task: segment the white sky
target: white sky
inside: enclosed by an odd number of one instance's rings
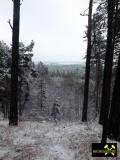
[[[87,7],[88,9],[89,0],[24,0],[21,8],[21,12],[20,35],[20,41],[24,42],[25,44],[29,44],[31,40],[35,40],[34,55],[34,61],[49,61],[53,62],[64,61],[69,62],[74,61],[78,62],[81,61],[85,54],[86,50],[86,43],[83,38],[85,29],[85,25],[87,25],[87,17],[80,16],[80,12],[82,13]],[[1,0],[0,9],[0,40],[4,40],[8,44],[10,44],[12,36],[11,33],[11,29],[8,24],[7,21],[12,18],[13,10],[12,0]]]

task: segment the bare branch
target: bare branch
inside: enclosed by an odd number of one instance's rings
[[[80,13],[81,16],[88,16],[88,14],[82,14]]]
[[[8,22],[10,26],[10,27],[13,31],[13,26],[11,24],[11,20],[9,18]]]
[[[82,15],[82,13],[79,14],[82,16],[88,16],[88,14],[86,14],[86,11],[90,8],[87,8]]]

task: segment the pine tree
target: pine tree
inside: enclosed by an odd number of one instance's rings
[[[109,130],[108,134],[110,138],[119,138],[120,128],[120,110],[119,108],[120,104],[120,100],[119,95],[120,97],[120,92],[119,87],[120,89],[120,82],[119,84],[120,80],[120,52],[119,54],[117,62],[118,61],[117,63],[116,72],[114,86],[113,90],[112,99],[110,111],[109,118],[109,125],[108,130],[109,128],[108,132]],[[119,37],[120,33],[119,24],[119,19],[120,19],[119,17],[120,13],[119,4],[119,0],[117,0],[116,3],[116,8],[115,21],[116,22],[115,25],[116,38],[115,36],[114,41],[117,41],[117,44],[120,38]],[[118,47],[117,48],[118,50]]]
[[[19,73],[18,88],[18,97],[19,95],[18,102],[18,106],[19,116],[21,116],[23,112],[25,105],[26,101],[27,102],[29,94],[29,85],[30,77],[32,66],[32,59],[33,53],[32,55],[32,50],[34,46],[34,42],[32,40],[30,44],[31,45],[25,46],[21,41],[19,44],[19,71],[18,75]]]
[[[20,14],[20,0],[14,0],[13,3],[13,21],[12,38],[12,58],[11,75],[11,93],[10,108],[9,125],[18,125],[18,70],[19,54],[19,30]]]
[[[10,48],[2,41],[0,41],[0,104],[1,108],[0,108],[4,116],[4,118],[8,118],[9,110],[9,103],[10,89],[9,84],[10,86],[10,68],[9,64],[11,60],[10,59],[10,51],[9,53]]]
[[[108,120],[108,116],[110,104],[110,97],[111,85],[112,71],[113,55],[113,50],[114,52],[113,47],[113,19],[115,3],[115,0],[108,0],[108,22],[107,39],[107,43],[105,59],[105,65],[104,69],[103,84],[102,92],[101,107],[101,114],[102,118],[100,120],[104,121],[103,122],[103,130],[101,143],[106,143],[107,136]]]
[[[83,108],[82,117],[82,121],[87,121],[87,115],[88,101],[89,85],[90,71],[90,67],[91,51],[91,42],[92,26],[92,12],[93,4],[93,0],[90,0],[89,5],[89,11],[88,20],[88,24],[87,39],[88,37],[87,46],[87,53],[86,62],[85,77],[84,91],[84,95]]]
[[[91,66],[93,66],[96,70],[96,74],[95,72],[96,76],[96,110],[98,113],[100,109],[100,105],[101,91],[101,84],[103,68],[102,66],[104,62],[104,57],[103,59],[105,52],[105,45],[106,43],[102,34],[104,33],[101,30],[101,25],[102,21],[101,23],[98,21],[101,21],[101,17],[98,13],[97,11],[97,13],[93,15],[93,25],[92,30],[93,34],[92,36],[93,42],[92,49],[91,62]]]
[[[109,118],[109,129],[108,132],[110,137],[111,135],[113,139],[114,136],[114,138],[118,138],[120,133],[120,55],[119,53],[119,58],[118,63],[116,75],[114,88],[113,91],[112,101],[111,106]]]
[[[40,79],[38,86],[39,87],[38,100],[38,105],[40,106],[41,110],[45,110],[46,104],[46,90],[45,85],[46,87],[45,81],[42,79]]]

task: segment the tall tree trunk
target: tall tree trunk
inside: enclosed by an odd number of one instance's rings
[[[100,123],[103,123],[103,130],[101,143],[106,143],[107,136],[108,120],[108,115],[110,104],[110,98],[111,84],[112,72],[113,56],[113,17],[115,5],[115,0],[108,0],[108,23],[107,40],[107,44],[105,60],[104,74],[103,79],[102,97],[101,100],[101,110],[100,119]]]
[[[119,59],[117,69],[115,83],[113,91],[113,93],[111,107],[109,118],[109,136],[111,133],[113,137],[118,138],[118,137],[120,133],[119,134],[120,128],[120,53],[119,55]]]
[[[96,69],[96,112],[99,113],[100,103],[100,84],[101,74],[100,76],[101,72],[101,66],[100,55],[100,51],[97,56]]]
[[[113,62],[113,56],[115,43],[116,33],[117,17],[118,11],[118,1],[120,0],[116,0],[116,9],[114,21],[114,25],[112,25],[111,31],[113,31],[111,33],[113,37],[112,44],[111,49],[112,47],[113,52],[111,58],[112,56],[111,60],[112,62],[111,65]],[[104,110],[104,106],[103,108],[101,104],[100,120],[99,121],[100,124],[103,124]],[[114,1],[113,3],[114,3],[113,5],[114,5],[114,6],[111,7],[114,7],[115,10],[115,4],[115,0]],[[112,65],[111,67],[111,75],[112,73]],[[112,24],[113,24],[113,20],[112,20]],[[113,17],[111,18],[113,19]],[[113,14],[114,14],[114,13],[113,12]],[[113,29],[112,30],[112,28],[113,28]],[[111,85],[110,86],[111,88]]]
[[[17,125],[18,123],[18,71],[19,55],[19,30],[20,14],[20,0],[14,0],[13,3],[14,7],[13,12],[13,25],[12,42],[12,58],[11,75],[11,95],[10,106],[10,110],[9,125]]]
[[[82,116],[82,120],[83,122],[87,121],[87,114],[88,104],[88,100],[89,84],[90,71],[90,67],[91,51],[91,40],[92,24],[92,12],[93,4],[93,0],[90,0],[89,4],[89,8],[88,23],[88,28],[87,35],[88,39],[87,44],[87,53],[86,62],[85,77],[84,92],[83,108]]]
[[[118,138],[120,129],[120,88],[119,90],[120,86],[120,54],[119,52],[118,63],[116,73],[115,81],[113,90],[112,99],[111,107],[109,117],[109,131],[108,129],[109,133],[108,131],[109,136],[111,136],[115,138]],[[115,34],[116,36],[117,35],[116,30],[117,26],[118,28],[119,26],[117,22],[118,18],[118,6],[119,0],[117,0],[116,3],[116,7],[115,22],[115,29],[114,29]],[[115,36],[114,37],[113,41],[114,40],[115,43]]]

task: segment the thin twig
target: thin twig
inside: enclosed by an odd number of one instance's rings
[[[90,8],[87,8],[82,15],[82,13],[79,14],[82,16],[88,16],[88,14],[84,13]]]
[[[10,27],[13,31],[13,26],[11,24],[11,20],[9,18],[8,22],[10,26]]]

